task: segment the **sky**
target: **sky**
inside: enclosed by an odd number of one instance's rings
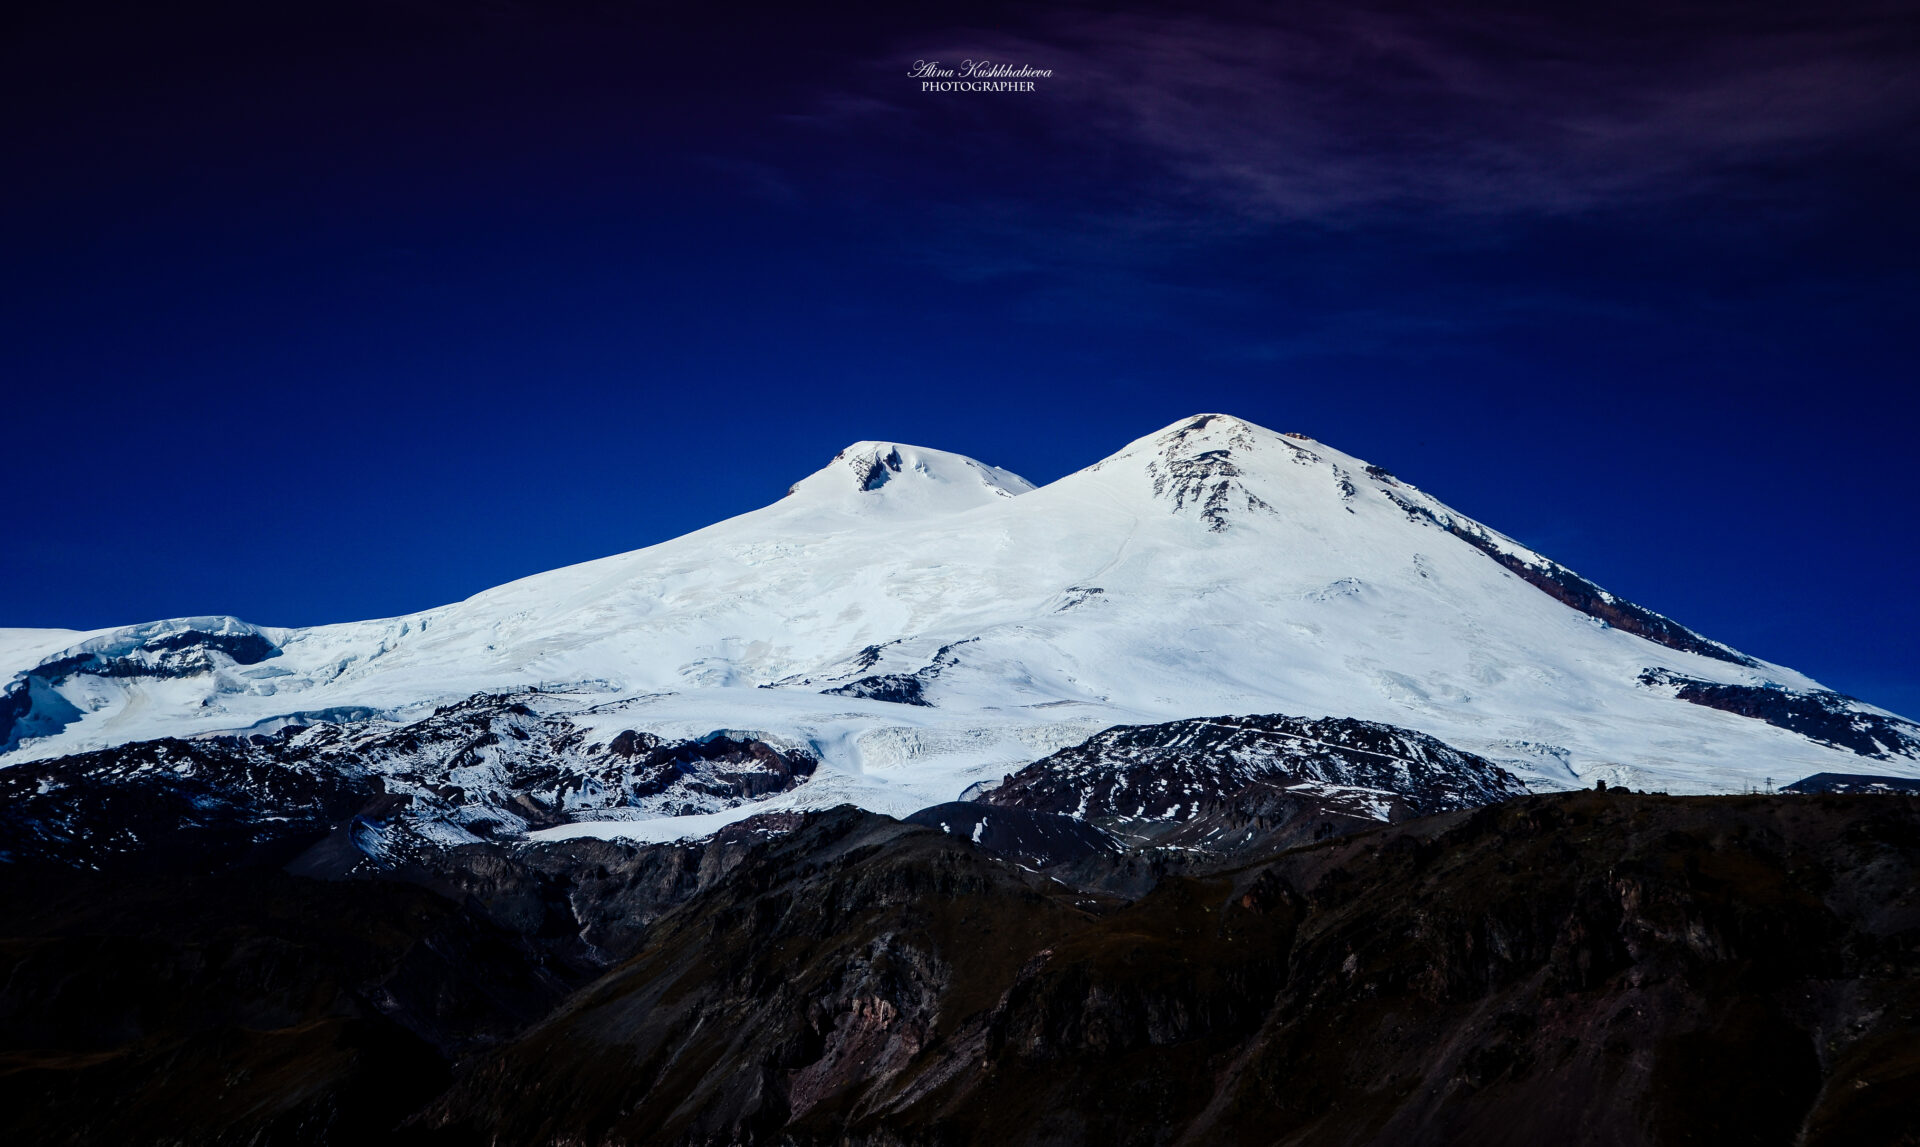
[[[1709,635],[1891,709],[1920,717],[1920,603],[1911,474],[1920,357],[1920,10],[1908,3],[1371,4],[881,4],[765,10],[720,4],[373,2],[119,4],[72,0],[12,9],[0,26],[0,101],[9,158],[0,189],[0,421],[13,508],[0,539],[0,626],[87,628],[206,613],[297,626],[417,611],[540,570],[644,546],[767,503],[855,439],[889,439],[957,451],[1047,482],[1185,415],[1215,410],[1313,437],[1377,463],[1609,588]],[[970,59],[1046,70],[1029,91],[923,91],[917,63],[960,71]]]

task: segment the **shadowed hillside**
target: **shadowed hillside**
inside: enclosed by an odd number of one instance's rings
[[[332,884],[258,871],[147,881],[8,870],[0,1126],[17,1142],[982,1143],[1912,1143],[1919,1120],[1920,802],[1901,796],[1666,798],[1615,792],[1538,796],[1404,823],[1219,870],[1168,876],[1135,901],[1076,889],[980,851],[964,837],[846,808],[710,845],[469,852],[429,890],[389,879]]]

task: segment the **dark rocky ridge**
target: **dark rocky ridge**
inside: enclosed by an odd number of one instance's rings
[[[1901,798],[1668,798],[1572,793],[1433,818],[1223,871],[1171,880],[1123,908],[978,861],[964,843],[849,813],[824,815],[748,859],[726,880],[660,923],[646,949],[522,1039],[482,1058],[427,1114],[430,1125],[518,1142],[882,1144],[1039,1143],[1899,1143],[1920,1118],[1920,1061],[1910,1027],[1920,987],[1920,806]]]
[[[363,766],[318,767],[305,755],[285,752],[286,738],[261,738],[165,739],[13,766],[0,771],[0,859],[9,863],[40,862],[95,868],[184,866],[208,870],[230,867],[254,856],[278,855],[283,862],[386,791]]]
[[[1037,870],[1109,859],[1126,850],[1115,837],[1076,817],[1009,807],[997,807],[969,801],[955,801],[929,807],[904,818],[905,823],[934,828],[967,839],[982,850]]]
[[[1638,680],[1648,686],[1671,686],[1680,700],[1764,721],[1826,745],[1850,750],[1865,757],[1884,760],[1897,756],[1920,760],[1920,726],[1908,720],[1867,711],[1857,699],[1829,690],[1797,691],[1774,686],[1756,686],[1710,682],[1654,667],[1643,672]]]
[[[1464,1143],[1894,1145],[1920,1124],[1920,800],[1902,796],[1653,797],[1614,792],[1528,797],[1170,877],[1135,899],[1084,893],[987,855],[962,837],[844,808],[698,845],[639,848],[598,842],[450,851],[437,878],[315,882],[255,869],[188,878],[0,867],[0,1132],[13,1142],[888,1144]]]
[[[960,663],[954,649],[975,639],[969,639],[941,646],[926,665],[910,674],[897,673],[868,675],[839,686],[822,690],[822,694],[853,697],[895,703],[930,707],[934,704],[926,695],[926,688],[945,671]],[[869,668],[878,661],[881,647],[869,646],[859,655],[858,668]]]
[[[253,867],[213,876],[111,876],[9,864],[0,874],[0,1137],[18,1144],[175,1143],[347,1144],[389,1142],[397,1125],[447,1086],[455,1057],[495,1045],[547,1014],[592,974],[550,968],[523,937],[493,925],[468,907],[427,890],[398,882],[329,884]]]
[[[362,863],[385,867],[454,844],[519,837],[528,829],[568,823],[578,814],[602,819],[630,809],[656,815],[716,810],[755,800],[805,782],[818,763],[804,751],[721,734],[676,742],[631,729],[600,745],[567,720],[541,717],[519,696],[477,695],[412,723],[290,726],[270,734],[161,740],[15,765],[0,771],[0,858],[95,867],[174,865],[210,872],[239,862],[258,849],[284,860],[332,835],[336,844],[312,871],[344,871]]]
[[[680,786],[733,803],[747,802],[785,791],[810,776],[818,764],[810,754],[751,738],[738,738],[722,733],[690,740],[668,741],[650,733],[627,730],[615,736],[607,745],[608,753],[625,759],[632,774],[625,780],[626,790],[636,797],[653,797]],[[557,791],[565,793],[572,779],[554,776]]]
[[[1781,792],[1808,794],[1840,794],[1844,793],[1920,795],[1920,780],[1873,775],[1820,773],[1782,787]]]
[[[916,675],[900,674],[869,675],[838,687],[822,690],[824,694],[852,697],[919,706],[930,706],[931,702],[926,699],[922,679]]]
[[[736,823],[706,841],[643,846],[588,839],[508,848],[484,843],[434,851],[390,868],[360,867],[343,879],[317,881],[274,870],[269,854],[205,855],[199,864],[145,864],[101,872],[32,863],[0,863],[0,1135],[12,1143],[378,1143],[416,1140],[400,1123],[449,1084],[451,1066],[512,1039],[610,966],[634,954],[654,921],[716,883],[770,836],[796,828],[801,819],[767,816]]]
[[[1538,589],[1571,608],[1605,623],[1667,647],[1749,667],[1757,665],[1752,659],[1720,643],[1707,638],[1666,617],[1613,594],[1558,563],[1544,558],[1534,564],[1506,550],[1491,534],[1472,524],[1435,511],[1391,490],[1381,490],[1413,520],[1424,521],[1465,542]],[[1395,486],[1390,476],[1376,478]]]
[[[1498,765],[1411,730],[1347,718],[1305,719],[1275,714],[1191,719],[1152,725],[1115,727],[1024,767],[978,799],[997,806],[1073,815],[1101,823],[1122,822],[1135,831],[1157,821],[1156,837],[1180,829],[1168,842],[1225,849],[1276,844],[1272,831],[1290,824],[1320,837],[1361,825],[1489,803],[1525,792],[1523,785]]]

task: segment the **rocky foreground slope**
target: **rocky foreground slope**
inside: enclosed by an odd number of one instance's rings
[[[1172,870],[1140,896],[1069,885],[982,850],[965,836],[849,808],[740,824],[705,844],[638,846],[594,840],[434,852],[432,868],[325,882],[262,867],[133,875],[14,864],[0,871],[0,1134],[12,1142],[759,1144],[1911,1143],[1920,1121],[1920,800],[1899,794],[1668,798],[1615,791],[1532,796],[1403,822],[1286,851]]]

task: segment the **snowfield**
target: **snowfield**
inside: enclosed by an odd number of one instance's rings
[[[858,442],[771,505],[661,544],[516,581],[449,606],[384,620],[289,630],[207,618],[88,633],[0,629],[0,681],[8,681],[13,733],[0,732],[4,766],[149,738],[269,729],[299,721],[410,720],[471,694],[536,691],[530,704],[609,739],[629,728],[678,739],[730,731],[809,751],[822,762],[810,782],[756,804],[701,816],[594,821],[543,830],[541,836],[600,834],[659,840],[706,833],[751,813],[847,803],[898,815],[944,801],[1108,727],[1229,713],[1356,717],[1417,730],[1506,766],[1534,790],[1612,784],[1682,793],[1741,791],[1827,771],[1920,777],[1920,759],[1897,743],[1873,759],[1750,717],[1690,702],[1642,679],[1652,669],[1703,682],[1807,692],[1819,683],[1674,628],[1703,652],[1638,636],[1546,593],[1515,569],[1552,563],[1367,463],[1316,441],[1214,414],[1182,421],[1043,488],[963,456],[893,443]]]

